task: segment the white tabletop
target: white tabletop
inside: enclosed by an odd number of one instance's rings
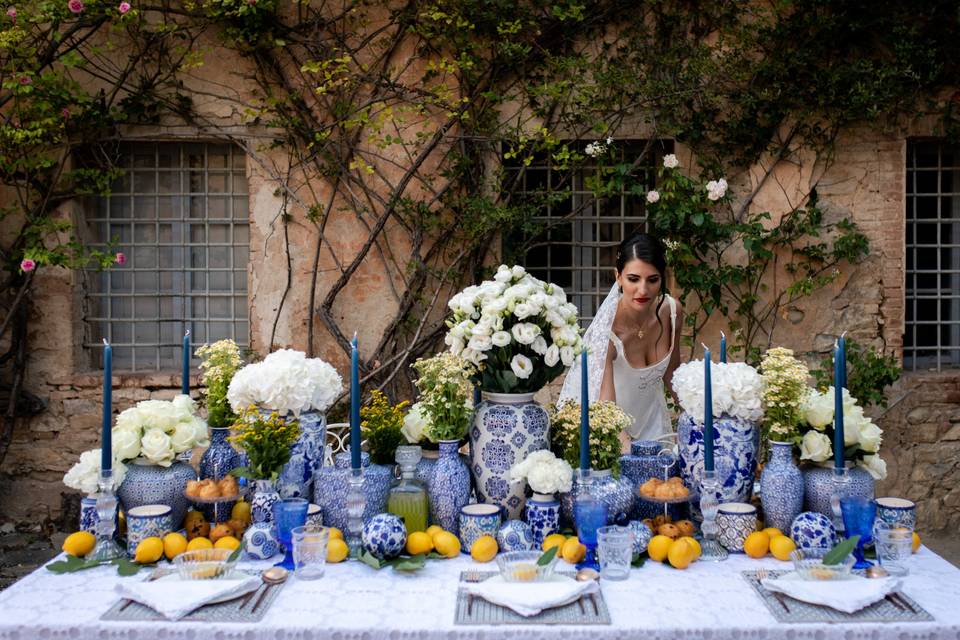
[[[724,563],[697,562],[683,572],[652,561],[633,571],[628,581],[600,583],[613,620],[610,626],[554,626],[540,625],[458,626],[453,623],[459,571],[470,569],[495,571],[495,563],[475,564],[466,555],[453,560],[431,560],[423,570],[407,575],[388,568],[378,571],[354,561],[329,566],[323,579],[310,582],[290,580],[259,624],[218,624],[195,622],[105,622],[98,619],[119,599],[113,589],[118,580],[143,580],[148,572],[129,578],[118,578],[114,568],[103,567],[73,574],[55,575],[42,568],[0,593],[0,639],[65,638],[207,639],[280,640],[411,640],[590,637],[601,639],[717,639],[852,640],[960,639],[960,571],[924,547],[911,560],[911,574],[905,578],[903,590],[936,618],[933,623],[779,624],[739,572],[764,567],[787,570],[791,565],[769,558],[758,561],[736,554]]]

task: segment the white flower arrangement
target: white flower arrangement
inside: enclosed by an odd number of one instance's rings
[[[411,406],[404,418],[403,426],[401,432],[409,444],[418,444],[424,440],[431,423],[428,415],[421,403],[417,402]]]
[[[120,462],[142,457],[151,463],[168,467],[178,454],[198,446],[209,445],[207,423],[196,414],[196,404],[188,395],[178,395],[171,401],[151,400],[143,401],[119,414],[112,430],[113,453]]]
[[[531,453],[521,462],[513,466],[510,471],[511,482],[521,482],[525,480],[532,490],[536,493],[548,495],[569,492],[572,486],[573,470],[567,462],[558,458],[550,450],[540,450]]]
[[[301,351],[282,349],[270,354],[262,361],[248,365],[238,371],[231,380],[227,395],[231,407],[236,414],[252,405],[275,411],[281,415],[292,414],[297,416],[304,411],[326,411],[343,389],[342,379],[333,366],[318,358],[309,358]]]
[[[448,305],[454,315],[447,323],[449,330],[444,340],[451,352],[478,367],[483,390],[511,393],[536,392],[572,363],[583,347],[576,306],[568,302],[562,288],[534,278],[521,267],[501,265],[492,280],[465,289],[451,298]]]
[[[762,394],[762,385],[760,376],[756,369],[742,362],[711,363],[712,412],[714,417],[725,415],[750,421],[758,421],[763,417]],[[682,408],[698,422],[703,423],[705,410],[704,397],[704,363],[702,359],[688,362],[678,366],[673,375],[672,385]]]
[[[879,455],[883,431],[865,413],[853,396],[844,388],[842,402],[844,421],[844,457],[848,460],[852,460],[878,480],[886,478],[886,464]],[[834,455],[833,446],[835,407],[835,389],[831,387],[824,392],[811,390],[802,407],[802,412],[805,423],[799,428],[803,435],[800,446],[800,458],[811,462],[829,464]]]
[[[78,462],[64,475],[63,482],[67,487],[81,491],[88,495],[97,494],[100,471],[101,449],[94,449],[82,453]],[[125,478],[126,466],[115,457],[113,463],[113,489],[117,489]]]

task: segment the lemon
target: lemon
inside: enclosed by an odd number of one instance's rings
[[[920,548],[921,544],[921,539],[919,535],[915,532],[913,532],[912,537],[912,553],[916,553],[919,548]]]
[[[477,539],[471,547],[471,556],[474,561],[483,563],[488,562],[494,558],[498,551],[498,545],[495,539],[489,535],[484,535]]]
[[[438,534],[444,531],[443,528],[438,525],[431,525],[426,529],[426,533],[432,538]]]
[[[460,555],[461,547],[459,539],[452,533],[445,531],[440,531],[433,536],[433,541],[437,552],[449,559]]]
[[[70,555],[78,557],[83,557],[89,553],[94,549],[96,543],[96,539],[94,535],[87,531],[79,531],[69,535],[64,541],[62,548],[63,551]]]
[[[695,548],[685,539],[679,539],[672,542],[668,550],[667,558],[670,565],[677,569],[685,569],[692,563],[695,558],[696,552]]]
[[[328,540],[327,553],[327,563],[338,563],[344,560],[349,555],[349,549],[343,538],[334,538]]]
[[[164,536],[163,541],[164,553],[167,559],[172,561],[176,557],[188,549],[188,541],[182,534],[174,532]]]
[[[647,551],[650,558],[655,561],[660,562],[667,559],[669,550],[674,541],[666,535],[657,535],[652,538],[648,544]]]
[[[700,543],[694,538],[690,536],[684,536],[679,539],[687,542],[693,549],[695,553],[694,556],[693,561],[699,559],[702,554],[702,549]]]
[[[143,564],[151,564],[157,562],[162,556],[164,552],[164,548],[163,541],[158,537],[148,537],[140,542],[136,547],[134,560],[138,563]]]
[[[561,548],[560,554],[564,560],[571,564],[575,564],[583,559],[586,554],[586,549],[585,545],[581,544],[578,538],[574,536],[572,536],[566,540]]]
[[[213,548],[213,544],[208,538],[202,537],[196,537],[188,543],[187,548],[188,551],[191,551],[199,549],[209,549]]]
[[[240,520],[247,524],[251,524],[251,504],[243,500],[241,500],[236,502],[231,510],[231,515],[230,520]]]
[[[770,538],[764,531],[757,531],[748,535],[744,542],[743,549],[748,556],[755,559],[764,557],[768,552],[770,545]]]
[[[241,543],[238,539],[231,535],[221,537],[214,545],[214,548],[219,549],[224,549],[235,550],[240,547]]]
[[[771,554],[777,559],[782,561],[786,561],[790,560],[790,554],[796,549],[796,545],[792,539],[784,535],[778,535],[771,538],[769,544]]]
[[[328,540],[335,540],[333,539],[345,540],[342,532],[339,528],[330,526],[329,529]]]
[[[771,540],[775,537],[785,535],[782,531],[777,528],[773,527],[769,527],[762,529],[762,532],[766,533]]]
[[[546,536],[541,546],[541,550],[545,552],[554,547],[560,547],[557,552],[559,553],[567,539],[566,535],[556,533]]]
[[[426,554],[433,550],[434,546],[433,539],[425,532],[420,531],[409,534],[406,543],[406,550],[411,555]]]

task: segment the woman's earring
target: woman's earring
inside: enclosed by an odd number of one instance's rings
[[[623,287],[621,286],[619,286],[619,292],[622,296],[623,292]]]

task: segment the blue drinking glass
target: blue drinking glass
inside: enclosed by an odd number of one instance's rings
[[[305,526],[309,504],[307,500],[302,498],[289,498],[275,502],[273,506],[273,513],[279,541],[284,546],[285,552],[284,559],[275,565],[291,571],[295,571],[295,565],[293,557],[292,530],[297,527]]]
[[[608,510],[607,505],[598,499],[593,492],[593,484],[589,470],[577,470],[577,477],[578,481],[575,489],[574,508],[574,521],[577,531],[579,540],[586,548],[585,558],[575,566],[579,569],[584,568],[591,568],[599,571],[599,564],[597,556],[597,529],[607,525]]]
[[[857,535],[861,536],[853,553],[856,559],[854,569],[864,569],[873,565],[864,558],[864,546],[872,541],[872,534],[876,513],[876,503],[871,499],[860,497],[843,497],[840,501],[841,512],[847,538]]]

